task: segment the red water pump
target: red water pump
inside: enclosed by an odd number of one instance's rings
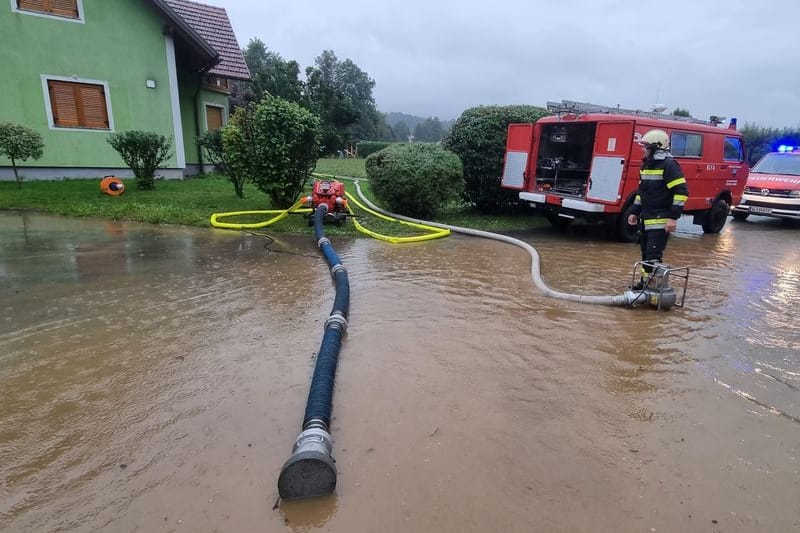
[[[325,204],[327,207],[327,212],[325,217],[325,221],[342,225],[346,219],[347,215],[347,200],[345,196],[344,183],[335,181],[319,180],[314,182],[312,194],[303,198],[303,204],[316,210],[319,205]],[[309,225],[313,225],[313,212],[309,219]]]

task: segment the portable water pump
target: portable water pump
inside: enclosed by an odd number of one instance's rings
[[[310,207],[315,211],[319,205],[324,204],[327,206],[327,212],[325,216],[324,222],[329,223],[333,223],[340,226],[344,223],[348,215],[347,210],[347,200],[345,196],[345,188],[342,182],[323,180],[318,180],[314,182],[312,194],[303,199],[304,205]],[[313,225],[313,212],[308,218],[309,227]]]
[[[633,307],[644,305],[648,305],[660,311],[678,307],[682,308],[684,304],[689,273],[689,267],[682,267],[674,268],[658,262],[648,261],[639,261],[634,264],[632,277],[631,290],[625,291],[625,299],[628,306]],[[642,280],[641,288],[634,288],[637,276],[646,270],[650,270],[647,277]],[[670,286],[670,279],[677,279],[681,285],[678,290]]]

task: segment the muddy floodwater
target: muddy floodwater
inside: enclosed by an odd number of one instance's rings
[[[300,430],[311,373],[334,293],[327,265],[309,236],[269,236],[218,230],[90,221],[17,213],[0,213],[0,530],[12,532],[439,532],[800,532],[800,230],[766,218],[728,224],[720,236],[705,235],[684,219],[666,251],[668,263],[691,267],[686,307],[668,312],[586,305],[543,298],[530,282],[528,254],[504,243],[460,236],[411,245],[392,245],[371,239],[331,238],[351,278],[350,321],[339,360],[331,431],[339,478],[334,497],[277,505],[277,477]],[[589,227],[562,234],[547,228],[519,235],[540,250],[544,280],[557,290],[603,295],[624,291],[638,247],[600,240]]]

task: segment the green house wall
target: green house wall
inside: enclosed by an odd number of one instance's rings
[[[227,94],[200,88],[199,94],[200,81],[194,74],[179,69],[178,76],[181,116],[187,165],[208,164],[208,161],[201,161],[197,141],[198,134],[207,130],[205,112],[205,104],[212,104],[225,107],[227,113],[229,98]]]
[[[174,138],[176,132],[173,119],[169,73],[167,40],[162,31],[165,21],[145,0],[82,0],[83,21],[79,22],[16,12],[9,0],[0,0],[0,57],[4,73],[0,78],[0,121],[17,122],[41,132],[45,146],[43,158],[19,166],[71,168],[124,168],[124,163],[107,142],[109,131],[54,128],[49,126],[42,75],[107,82],[110,101],[109,115],[115,132],[134,129],[152,131]],[[199,121],[202,132],[205,127],[203,102],[213,102],[228,106],[227,95],[205,90],[198,91],[200,74],[183,70],[178,63],[176,70],[185,162],[190,165],[200,163],[196,142]],[[164,167],[179,168],[179,159],[174,152]],[[10,166],[10,162],[0,158],[0,167]],[[147,88],[147,80],[155,80],[155,88]]]

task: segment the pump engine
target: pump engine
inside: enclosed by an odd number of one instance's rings
[[[343,182],[324,180],[318,180],[314,182],[312,194],[303,198],[303,204],[316,210],[318,206],[323,204],[327,206],[327,212],[325,218],[325,222],[341,225],[345,222],[347,215],[347,200],[345,196],[345,190]],[[313,225],[313,213],[308,217],[309,225]]]
[[[625,292],[625,299],[628,305],[632,307],[643,305],[648,305],[659,310],[668,310],[674,307],[683,307],[684,303],[689,273],[689,267],[682,267],[674,268],[658,262],[646,261],[639,261],[634,264],[631,287],[633,287],[636,279],[645,266],[651,271],[645,280],[641,289],[632,289]],[[670,279],[678,280],[679,285],[678,290],[670,285]]]

